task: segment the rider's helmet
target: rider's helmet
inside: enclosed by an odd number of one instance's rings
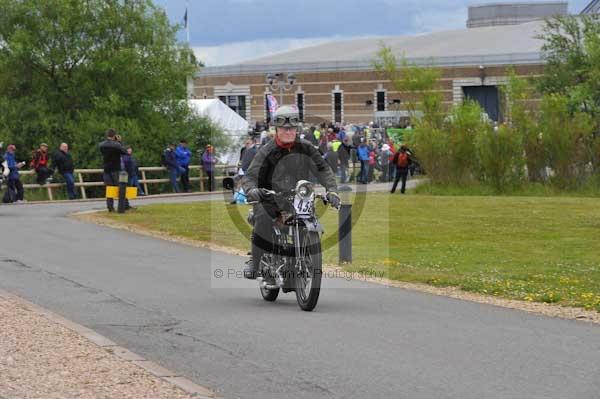
[[[300,120],[298,108],[294,105],[285,105],[278,108],[274,115],[273,120],[273,124],[277,127],[298,127],[300,124]]]

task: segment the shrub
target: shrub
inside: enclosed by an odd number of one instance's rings
[[[476,146],[482,173],[481,177],[483,182],[492,186],[499,194],[520,184],[523,173],[523,158],[522,153],[521,138],[515,130],[505,125],[502,125],[496,130],[489,127],[480,132],[476,141]]]

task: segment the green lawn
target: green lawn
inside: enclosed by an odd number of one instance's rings
[[[383,271],[391,279],[432,284],[438,286],[457,286],[464,290],[522,300],[548,302],[600,310],[600,199],[557,197],[461,197],[441,196],[369,194],[365,199],[362,213],[359,199],[354,198],[357,221],[353,231],[354,264],[347,269]],[[107,214],[102,216],[125,223],[141,226],[171,235],[206,241],[240,249],[248,249],[249,226],[244,222],[248,208],[217,203],[145,206],[134,212],[124,215]],[[337,263],[336,228],[338,215],[335,211],[320,209],[326,230],[325,243],[325,263]]]

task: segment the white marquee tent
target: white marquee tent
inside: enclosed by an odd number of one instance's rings
[[[217,99],[194,99],[189,101],[190,107],[200,116],[207,117],[223,129],[225,133],[231,136],[245,136],[248,132],[249,123],[221,101]]]
[[[190,106],[199,116],[208,118],[214,123],[219,126],[230,139],[232,145],[225,153],[217,149],[217,153],[221,161],[232,165],[237,163],[239,159],[239,153],[243,140],[248,134],[249,123],[221,101],[217,99],[193,99],[188,101]]]

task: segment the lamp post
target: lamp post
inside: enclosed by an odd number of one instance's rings
[[[280,94],[280,106],[283,105],[283,99],[284,91],[290,91],[296,82],[296,76],[292,73],[286,73],[288,74],[280,73],[269,73],[266,77],[266,81],[271,91],[279,90]]]
[[[482,87],[484,84],[485,86],[486,70],[485,66],[481,65],[479,66],[479,70],[481,82]]]
[[[339,189],[341,200],[341,206],[339,212],[339,228],[338,232],[339,248],[339,264],[352,263],[352,203],[350,197],[352,190],[350,186],[340,186]]]

